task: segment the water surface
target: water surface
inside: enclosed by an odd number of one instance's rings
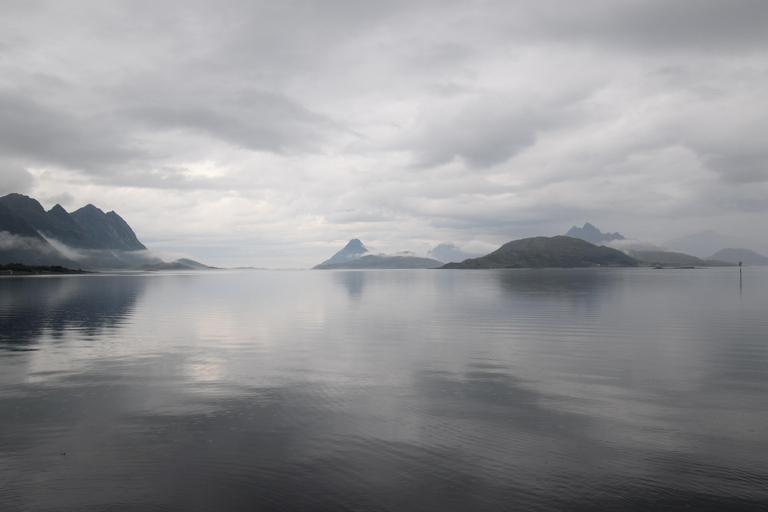
[[[616,269],[451,271],[237,271],[1,278],[0,285],[0,500],[5,511],[118,510],[649,510],[768,509],[768,269],[746,268],[740,288],[737,268],[684,270]]]

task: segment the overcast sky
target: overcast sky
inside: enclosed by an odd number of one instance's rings
[[[19,192],[38,198],[47,209],[59,203],[70,212],[88,203],[120,214],[150,249],[186,255],[209,264],[229,266],[309,267],[329,257],[355,236],[375,252],[413,251],[421,255],[440,243],[454,243],[468,251],[487,252],[512,239],[538,235],[553,236],[588,221],[605,231],[656,243],[708,229],[754,239],[753,249],[766,250],[768,225],[768,2],[710,0],[364,1],[360,0],[72,1],[0,0],[0,194]]]

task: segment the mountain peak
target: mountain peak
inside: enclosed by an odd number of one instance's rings
[[[343,263],[357,259],[369,253],[368,249],[364,245],[359,239],[355,238],[349,241],[344,248],[337,252],[329,259],[318,265],[319,266]]]
[[[87,213],[92,215],[97,214],[101,215],[105,215],[105,213],[100,209],[92,204],[88,203],[86,206],[82,207],[75,212],[72,213],[76,213],[79,212],[83,213]]]
[[[367,248],[364,245],[359,239],[355,238],[349,241],[343,250],[353,250],[361,252],[368,252]]]
[[[596,245],[602,245],[613,240],[623,240],[626,238],[618,233],[603,233],[593,225],[588,222],[581,228],[574,226],[564,235],[566,236],[583,240]]]
[[[17,193],[10,193],[0,199],[0,203],[9,208],[9,210],[26,213],[31,213],[37,215],[44,215],[45,211],[41,204],[35,199],[25,195]]]
[[[145,246],[139,242],[135,234],[128,224],[118,215],[113,211],[106,214],[92,204],[89,204],[70,214],[75,221],[88,235],[108,249],[131,251],[146,250]]]

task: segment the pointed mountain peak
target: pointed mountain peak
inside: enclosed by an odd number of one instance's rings
[[[85,213],[90,215],[97,214],[101,215],[105,215],[103,211],[97,207],[90,203],[85,206],[79,209],[75,212],[72,213],[79,213],[77,212]]]
[[[588,222],[581,228],[574,226],[564,235],[574,238],[581,239],[596,245],[602,245],[613,240],[624,240],[625,238],[617,232],[615,233],[603,233],[591,223]]]
[[[355,238],[350,240],[344,248],[343,251],[352,250],[359,252],[368,252],[367,248],[364,245],[359,239]]]
[[[356,238],[349,241],[346,246],[335,254],[329,259],[317,266],[348,262],[357,259],[369,253],[368,249],[364,245],[359,239]]]

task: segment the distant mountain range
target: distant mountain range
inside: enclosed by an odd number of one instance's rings
[[[374,255],[365,247],[359,239],[351,239],[345,247],[336,253],[329,259],[312,268],[317,269],[416,269],[433,268],[441,266],[442,262],[429,258],[424,258],[409,254],[401,255]]]
[[[618,233],[603,233],[590,223],[585,223],[583,227],[581,228],[574,226],[564,235],[566,236],[583,240],[595,245],[603,245],[607,242],[615,240],[625,240],[625,237]]]
[[[737,247],[741,245],[736,238],[719,234],[711,230],[707,230],[702,232],[671,240],[664,243],[663,246],[672,250],[694,255],[701,258],[706,258],[725,248],[732,247]]]
[[[749,249],[742,249],[726,248],[715,253],[709,258],[719,260],[733,264],[737,264],[741,261],[744,265],[751,266],[763,266],[768,265],[768,258]]]
[[[349,241],[345,247],[337,252],[329,259],[315,266],[314,268],[325,268],[332,265],[344,264],[351,261],[371,253],[368,250],[359,239],[356,238]]]
[[[441,244],[429,251],[427,259],[408,252],[394,255],[372,254],[358,238],[353,239],[330,258],[314,267],[318,269],[375,269],[576,267],[657,265],[666,266],[722,266],[736,264],[740,261],[747,265],[768,265],[768,258],[748,249],[721,249],[724,242],[735,240],[709,231],[672,241],[670,245],[687,245],[696,250],[696,254],[658,250],[646,244],[621,244],[622,251],[601,245],[618,241],[633,242],[618,233],[603,233],[589,222],[581,228],[574,226],[564,235],[552,237],[537,237],[511,241],[485,256],[479,256],[464,252],[453,244]],[[33,266],[59,266],[75,269],[201,270],[214,268],[189,259],[181,259],[168,263],[153,255],[138,239],[131,227],[114,210],[106,213],[90,203],[70,214],[59,204],[46,211],[38,201],[27,196],[13,193],[0,198],[0,264],[15,263]],[[444,265],[444,261],[461,261]],[[654,250],[639,250],[647,246]],[[713,254],[706,259],[701,254]]]
[[[313,268],[318,269],[417,269],[436,268],[442,265],[442,262],[433,259],[413,256],[387,255],[366,255],[357,259],[342,263],[327,265],[318,265]]]
[[[624,252],[635,259],[641,262],[663,267],[702,266],[731,266],[734,264],[713,257],[705,260],[688,254],[658,250],[625,250]]]
[[[614,241],[627,241],[619,245],[622,251],[641,262],[664,266],[726,266],[737,264],[740,260],[746,265],[768,265],[768,258],[748,249],[721,249],[724,247],[735,246],[738,242],[735,238],[718,234],[711,230],[705,231],[666,242],[663,247],[656,247],[646,243],[628,240],[618,233],[603,233],[590,223],[586,223],[583,228],[572,227],[566,234],[599,245],[606,243],[615,247]]]
[[[467,259],[482,256],[482,254],[471,253],[463,251],[453,243],[443,243],[428,251],[427,257],[446,263],[449,262],[458,262]]]
[[[69,214],[59,203],[47,212],[36,199],[20,194],[12,193],[0,198],[0,263],[21,263],[27,265],[56,265],[76,269],[121,269],[145,266],[156,266],[169,265],[151,253],[138,239],[131,227],[114,211],[105,213],[91,203]],[[189,269],[207,267],[191,260],[178,260],[178,268]]]
[[[768,264],[768,258],[745,249],[730,249],[721,251],[706,259],[688,254],[657,249],[643,250],[624,248],[620,250],[602,245],[607,242],[626,241],[625,237],[618,233],[603,233],[592,224],[586,223],[583,228],[572,227],[569,233],[578,237],[563,235],[548,237],[535,237],[511,241],[485,256],[465,258],[459,262],[453,262],[443,265],[438,260],[430,258],[420,258],[410,254],[392,256],[371,254],[359,239],[354,239],[329,259],[313,268],[324,269],[443,268],[448,269],[530,268],[626,267],[647,266],[676,267],[698,267],[731,266],[740,260],[749,265],[759,265]],[[428,254],[461,255],[457,247],[451,244],[441,244]],[[653,247],[639,242],[636,246]],[[583,238],[590,238],[593,242]]]
[[[596,245],[580,239],[560,235],[553,237],[535,237],[512,241],[505,244],[495,251],[483,257],[468,259],[460,263],[449,263],[440,268],[449,269],[525,268],[556,268],[638,266],[639,262],[618,250]]]

